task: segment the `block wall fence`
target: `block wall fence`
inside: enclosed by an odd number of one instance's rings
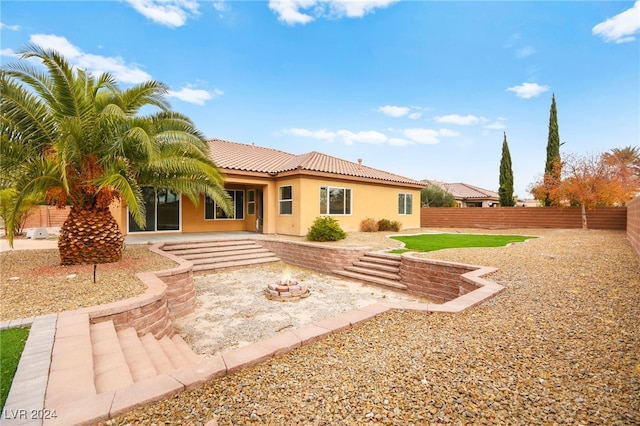
[[[503,229],[514,228],[546,228],[569,229],[582,227],[581,207],[495,207],[493,208],[421,208],[421,227],[476,228]],[[613,230],[625,230],[627,226],[627,207],[601,207],[586,210],[589,229]]]
[[[640,195],[627,204],[627,235],[628,239],[640,258]]]

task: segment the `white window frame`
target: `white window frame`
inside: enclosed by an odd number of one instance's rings
[[[234,209],[233,213],[233,217],[217,217],[217,205],[215,201],[209,197],[205,195],[204,212],[204,221],[221,220],[244,220],[244,201],[245,199],[244,194],[244,190],[231,189],[227,189],[227,193],[234,192],[233,201],[233,205]],[[236,209],[237,203],[237,196],[238,192],[242,194],[242,217],[238,217]],[[207,204],[212,202],[213,210],[213,217],[209,218],[207,216]]]
[[[320,197],[319,201],[320,215],[325,216],[351,216],[353,213],[353,192],[352,188],[330,186],[320,186]],[[339,190],[343,191],[343,204],[342,213],[331,213],[330,202],[329,197],[332,190]],[[325,201],[324,212],[322,203],[323,199],[323,191],[324,193],[324,199]],[[346,203],[346,198],[348,198],[349,204]],[[347,196],[347,191],[349,195]]]
[[[278,207],[278,211],[279,215],[284,216],[293,216],[293,185],[283,185],[278,188],[278,198],[279,202]],[[290,188],[290,198],[283,198],[283,188]],[[289,205],[289,213],[283,213],[283,205]]]
[[[409,193],[398,193],[398,215],[413,215],[413,194]],[[409,206],[411,211],[407,213],[407,205]],[[407,200],[411,200],[408,204]]]

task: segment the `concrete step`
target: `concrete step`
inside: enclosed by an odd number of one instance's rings
[[[94,381],[97,393],[101,393],[123,388],[134,383],[132,376],[114,326],[113,321],[106,321],[96,324],[92,324],[90,328],[93,352],[94,374]]]
[[[170,361],[174,369],[176,369],[190,366],[191,364],[189,361],[176,346],[173,342],[169,336],[165,336],[159,340],[159,343],[167,357]]]
[[[251,246],[256,245],[255,242],[248,240],[213,240],[209,241],[189,242],[164,243],[162,250],[176,254],[178,252],[199,249],[210,249],[225,248]]]
[[[265,263],[277,262],[281,259],[275,256],[255,258],[256,259],[235,260],[231,260],[223,262],[214,262],[196,265],[194,265],[193,270],[194,272],[198,271],[209,270],[219,270],[236,267],[243,266],[255,265]]]
[[[180,351],[189,361],[191,365],[196,365],[201,363],[205,360],[201,356],[195,353],[191,348],[184,340],[181,335],[175,334],[171,339],[175,345]]]
[[[399,266],[401,262],[400,256],[391,254],[369,252],[371,253],[365,253],[359,260],[364,261],[375,263],[392,266]]]
[[[174,369],[173,364],[165,352],[162,345],[160,343],[152,334],[148,333],[141,337],[139,337],[154,367],[159,374],[165,373]]]
[[[373,262],[365,260],[361,260],[353,263],[353,267],[354,266],[365,268],[374,269],[386,272],[395,273],[399,273],[400,269],[400,265],[395,265],[383,264],[377,262]]]
[[[135,328],[128,328],[117,333],[126,360],[132,375],[134,382],[137,382],[147,378],[156,376],[158,374],[145,348],[137,334]]]
[[[247,246],[246,248],[230,250],[230,249],[226,247],[213,250],[202,251],[197,253],[189,254],[182,254],[179,256],[187,260],[195,260],[205,258],[210,258],[230,256],[230,255],[239,254],[267,253],[271,253],[270,251],[264,248],[257,246]]]
[[[258,252],[252,253],[245,253],[244,251],[235,253],[228,252],[224,255],[207,257],[208,258],[189,259],[195,265],[205,264],[207,263],[224,262],[240,260],[259,259],[265,257],[274,257],[273,253],[272,253],[267,250],[263,250]]]
[[[357,266],[347,266],[343,268],[347,271],[358,273],[364,275],[371,276],[377,278],[382,278],[390,280],[400,281],[401,277],[399,273],[393,272],[388,272],[373,268]]]
[[[46,395],[46,399],[48,406],[54,407],[65,402],[72,401],[96,394],[96,388],[94,382],[94,374],[93,351],[91,340],[90,322],[88,314],[74,315],[60,314],[58,317],[51,357]]]
[[[381,278],[370,275],[363,274],[356,272],[344,270],[335,270],[331,272],[336,275],[342,276],[361,281],[367,283],[378,285],[389,288],[395,289],[406,290],[407,286],[396,280]]]

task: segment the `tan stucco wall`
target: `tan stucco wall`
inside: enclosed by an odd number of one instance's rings
[[[332,215],[340,224],[343,229],[348,232],[359,231],[362,220],[372,218],[376,220],[387,219],[400,222],[403,229],[420,227],[420,189],[409,189],[396,186],[375,184],[371,183],[306,177],[298,180],[297,185],[294,189],[294,209],[298,208],[300,213],[295,223],[288,228],[282,229],[280,233],[286,230],[290,231],[290,235],[305,235],[315,219],[320,215],[320,187],[325,186],[350,188],[352,195],[352,210],[350,215]],[[413,195],[413,213],[409,215],[398,215],[398,193],[408,193]]]
[[[247,214],[247,191],[251,189],[263,192],[263,234],[305,235],[315,219],[320,215],[320,186],[350,188],[352,192],[352,215],[338,215],[334,216],[346,232],[359,231],[362,220],[366,218],[372,218],[376,220],[387,219],[400,222],[403,229],[416,228],[420,227],[420,189],[405,188],[394,185],[292,174],[293,175],[266,179],[262,177],[248,177],[240,175],[227,175],[225,189],[245,190],[245,220],[224,219],[220,220],[204,220],[204,196],[200,196],[200,201],[197,207],[186,197],[181,198],[181,233],[245,231],[255,231],[258,208],[258,203],[254,215]],[[279,215],[279,187],[291,185],[293,194],[293,215]],[[409,193],[413,195],[413,215],[398,215],[398,193]],[[127,230],[127,209],[114,206],[113,213],[124,234]]]

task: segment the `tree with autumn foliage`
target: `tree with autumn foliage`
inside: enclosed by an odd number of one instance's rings
[[[553,166],[553,173],[549,174],[530,185],[529,190],[537,200],[542,200],[547,195],[552,205],[560,206],[567,205],[579,205],[582,209],[582,222],[583,228],[587,228],[586,209],[598,206],[608,206],[623,205],[634,197],[640,190],[640,178],[629,164],[616,158],[608,153],[580,156],[576,155],[567,155],[564,160],[555,162]],[[562,178],[549,179],[549,176],[562,176]]]
[[[72,67],[58,52],[31,45],[20,53],[20,61],[6,65],[0,72],[0,126],[2,131],[0,179],[0,189],[13,188],[15,193],[8,216],[6,230],[9,241],[13,242],[14,224],[25,201],[35,197],[60,207],[70,205],[70,214],[61,229],[58,245],[62,264],[103,263],[121,260],[124,237],[108,208],[115,202],[124,202],[135,222],[144,229],[145,225],[144,187],[164,188],[186,196],[196,205],[201,194],[206,194],[227,211],[233,208],[224,187],[223,177],[208,156],[208,148],[203,137],[188,117],[172,111],[164,98],[168,88],[161,82],[149,81],[121,90],[113,76],[107,73],[95,76],[84,70]],[[45,69],[31,65],[33,60],[38,60]],[[142,108],[152,111],[145,115],[139,114]]]

